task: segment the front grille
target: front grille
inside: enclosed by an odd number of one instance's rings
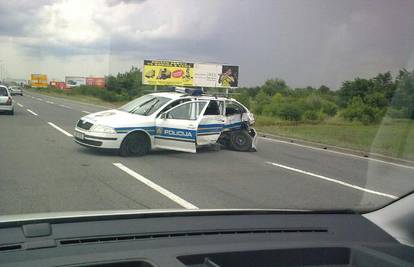
[[[82,144],[96,146],[102,146],[102,142],[98,141],[83,139],[82,139],[75,137],[76,140]]]
[[[85,130],[89,130],[93,125],[92,123],[86,121],[80,120],[79,120],[77,124],[77,128],[78,127]]]

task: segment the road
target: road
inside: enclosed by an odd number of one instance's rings
[[[235,208],[292,209],[373,209],[384,205],[414,189],[414,167],[374,160],[336,152],[317,149],[267,138],[258,138],[258,152],[212,151],[204,149],[195,154],[167,151],[157,151],[143,157],[122,158],[114,152],[97,151],[82,147],[73,142],[71,135],[78,119],[86,114],[102,110],[102,107],[31,93],[22,97],[16,96],[15,116],[0,115],[0,215],[45,212],[68,211],[187,208],[217,209]]]

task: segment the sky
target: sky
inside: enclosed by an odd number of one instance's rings
[[[323,84],[337,90],[343,81],[357,77],[368,78],[385,71],[395,72],[402,68],[414,69],[414,0],[392,0],[353,1],[333,0],[219,0],[197,1],[187,0],[62,0],[54,1],[44,0],[0,1],[0,63],[3,76],[28,79],[31,73],[44,73],[51,79],[63,80],[65,76],[100,76],[125,72],[133,66],[141,67],[144,59],[169,59],[198,62],[226,63],[240,66],[239,80],[241,86],[257,86],[272,78],[284,79],[291,87],[319,86]]]

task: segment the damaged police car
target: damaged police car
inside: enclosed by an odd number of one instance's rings
[[[94,148],[118,149],[121,156],[142,156],[155,149],[164,149],[182,151],[195,153],[199,147],[210,146],[217,148],[224,146],[237,151],[255,151],[257,132],[251,127],[255,121],[253,114],[244,106],[233,98],[192,94],[176,92],[156,92],[138,98],[119,108],[90,114],[81,118],[76,125],[74,135],[74,141],[81,145]]]

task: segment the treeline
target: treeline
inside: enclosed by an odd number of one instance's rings
[[[351,81],[345,81],[337,91],[323,85],[318,88],[311,87],[301,88],[292,88],[282,79],[272,79],[265,82],[262,86],[238,88],[231,91],[232,95],[244,104],[256,114],[291,121],[301,121],[317,123],[332,117],[336,117],[351,121],[357,121],[367,124],[378,123],[385,115],[394,118],[414,119],[414,72],[401,69],[394,79],[390,72],[381,73],[370,79],[357,78]],[[127,101],[152,91],[154,86],[142,85],[142,71],[136,67],[132,67],[129,71],[106,77],[106,89],[84,86],[76,87],[66,93],[71,94],[91,95],[110,102]],[[211,91],[224,91],[217,88]]]
[[[283,80],[277,79],[268,80],[261,87],[247,88],[238,88],[235,97],[245,105],[251,109],[258,115],[268,116],[293,121],[306,121],[319,122],[331,117],[337,116],[349,121],[359,121],[365,124],[377,123],[386,115],[393,118],[407,118],[414,119],[414,73],[404,69],[400,71],[394,80],[390,72],[381,73],[370,79],[365,79],[357,78],[351,81],[347,81],[343,82],[339,90],[334,91],[323,85],[318,88],[309,87],[303,88],[291,88]]]

